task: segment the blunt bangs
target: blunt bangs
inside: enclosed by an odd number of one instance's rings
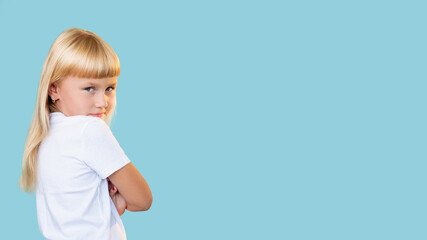
[[[54,70],[56,77],[62,78],[60,77],[72,76],[84,78],[100,78],[115,77],[120,75],[120,63],[118,58],[113,49],[105,42],[96,35],[84,34],[67,43],[62,43],[67,45],[58,60],[55,71]]]

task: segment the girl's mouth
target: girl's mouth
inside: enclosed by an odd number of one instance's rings
[[[97,114],[89,114],[90,116],[97,117],[101,118],[104,114],[103,113],[99,113]]]

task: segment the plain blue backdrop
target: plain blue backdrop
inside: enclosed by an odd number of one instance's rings
[[[0,4],[1,134],[2,170],[0,175],[2,216],[0,222],[2,239],[43,239],[38,230],[35,196],[21,192],[17,184],[20,175],[23,147],[34,107],[38,82],[44,60],[52,43],[61,32],[73,26],[93,31],[111,45],[120,58],[122,70],[117,91],[117,113],[111,128],[125,152],[149,183],[155,200],[148,212],[126,212],[122,217],[129,239],[427,239],[426,150],[426,6],[424,1],[168,1],[22,1],[2,0]]]

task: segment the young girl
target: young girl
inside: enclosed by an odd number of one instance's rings
[[[126,239],[125,231],[120,216],[126,209],[130,211],[144,211],[150,208],[152,200],[150,188],[142,176],[129,160],[119,145],[106,123],[110,123],[115,108],[117,79],[120,73],[119,60],[112,48],[97,35],[89,31],[73,28],[61,33],[51,47],[43,67],[38,90],[36,106],[25,144],[21,177],[19,183],[23,190],[29,192],[36,190],[37,212],[40,231],[46,239],[89,239],[93,240],[118,239]]]

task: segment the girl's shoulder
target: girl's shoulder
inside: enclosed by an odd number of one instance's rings
[[[60,112],[51,112],[53,113],[49,113],[49,117],[50,121],[51,124],[64,123],[68,123],[70,124],[77,123],[75,124],[92,122],[100,124],[101,123],[105,123],[106,125],[105,121],[100,118],[96,117],[83,115],[67,116]]]
[[[56,131],[64,132],[68,132],[72,135],[78,133],[78,135],[90,133],[91,134],[96,134],[100,132],[109,132],[110,130],[108,126],[105,121],[100,118],[91,116],[78,115],[74,116],[66,116],[62,113],[58,112],[48,114],[50,115],[50,120],[51,130]]]

